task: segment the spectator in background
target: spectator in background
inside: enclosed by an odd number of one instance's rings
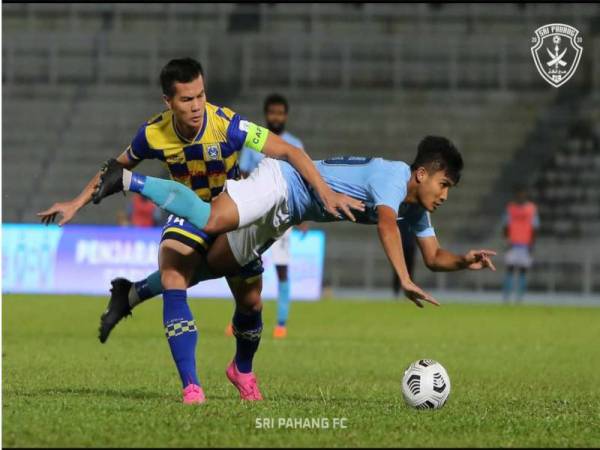
[[[273,243],[271,250],[278,280],[277,315],[277,324],[273,331],[273,338],[282,339],[287,336],[287,324],[291,300],[290,295],[290,287],[288,272],[288,268],[290,264],[290,245],[292,228],[289,228],[285,234]],[[265,123],[269,131],[279,136],[285,141],[298,148],[304,149],[302,141],[297,137],[286,130],[289,110],[289,104],[286,98],[279,94],[273,92],[264,99],[263,110]],[[264,156],[259,153],[243,147],[239,160],[239,164],[242,175],[245,179],[256,168]],[[297,228],[305,235],[308,230],[308,223],[301,223]],[[232,324],[229,323],[225,331],[226,335],[233,336]]]
[[[138,194],[134,194],[133,197],[127,206],[127,218],[131,226],[138,227],[152,227],[159,226],[162,214],[160,208],[159,208],[149,200]]]
[[[401,235],[403,252],[407,269],[411,279],[414,279],[414,265],[416,245],[416,239],[413,232],[405,221],[401,220],[397,222]],[[400,297],[400,281],[398,276],[394,271],[393,278],[393,291],[395,299]]]
[[[516,293],[516,301],[522,301],[527,287],[527,272],[532,264],[532,252],[534,244],[536,231],[539,227],[539,218],[536,205],[528,199],[528,194],[526,188],[518,185],[515,189],[515,198],[507,204],[503,219],[503,232],[508,241],[509,249],[505,256],[506,270],[505,279],[503,285],[503,297],[505,302],[509,301],[513,286],[514,273],[518,270],[518,277]]]

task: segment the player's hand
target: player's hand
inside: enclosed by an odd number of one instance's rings
[[[496,251],[481,249],[483,250],[472,250],[467,253],[464,257],[467,264],[468,269],[475,270],[480,270],[484,268],[489,268],[493,271],[497,271],[491,259],[491,257],[496,255]]]
[[[70,221],[75,215],[79,209],[76,203],[71,201],[69,202],[58,202],[52,205],[51,207],[44,211],[37,213],[37,216],[40,217],[41,222],[47,225],[54,222],[58,214],[62,214],[62,217],[58,223],[59,226],[62,226]]]
[[[325,210],[337,218],[342,218],[340,211],[351,221],[355,222],[356,220],[350,209],[352,209],[363,212],[365,210],[365,206],[363,202],[344,194],[336,192],[330,189],[326,193],[322,194],[321,197]]]
[[[419,287],[411,281],[402,282],[402,287],[407,298],[414,302],[418,307],[423,308],[422,300],[426,301],[437,306],[440,306],[440,303],[433,297],[429,294],[424,291]]]

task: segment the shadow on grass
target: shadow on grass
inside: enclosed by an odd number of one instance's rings
[[[92,396],[96,397],[101,396],[126,399],[141,400],[155,399],[173,402],[175,398],[179,399],[176,395],[171,393],[165,394],[151,391],[147,391],[136,389],[125,389],[121,390],[113,389],[89,388],[48,388],[38,390],[25,392],[21,391],[4,391],[4,396],[8,397],[12,396],[19,397],[60,396]],[[265,396],[265,403],[276,402],[285,402],[303,404],[315,403],[332,404],[355,404],[357,403],[377,405],[389,405],[391,401],[383,399],[379,400],[375,399],[367,399],[355,397],[334,397],[325,399],[317,396],[284,395],[278,394],[271,396]],[[207,400],[215,400],[232,401],[239,400],[238,394],[224,395],[217,395],[207,392]]]
[[[23,392],[16,391],[16,392],[5,391],[3,395],[8,396],[13,395],[16,397],[27,397],[50,396],[60,395],[71,396],[103,396],[119,398],[136,399],[136,400],[145,399],[162,399],[169,400],[173,395],[149,391],[144,391],[137,389],[125,389],[121,390],[109,389],[83,388],[48,388],[33,391]]]
[[[390,400],[380,399],[368,399],[357,397],[333,397],[325,398],[318,396],[308,396],[277,394],[264,398],[267,400],[274,401],[279,401],[299,403],[312,403],[333,404],[337,403],[339,404],[344,403],[357,404],[355,403],[378,405],[385,405],[394,404]]]

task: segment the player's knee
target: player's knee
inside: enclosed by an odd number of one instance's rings
[[[209,234],[219,234],[234,230],[239,227],[239,213],[236,205],[226,192],[218,196],[212,203],[210,214],[203,230]]]
[[[213,214],[211,214],[206,225],[203,229],[203,231],[210,235],[214,235],[222,233],[221,232],[220,227],[218,219],[213,216]]]
[[[242,313],[247,314],[257,313],[261,311],[263,307],[261,298],[260,294],[256,293],[250,293],[237,301],[237,307]]]
[[[227,217],[225,214],[217,213],[213,209],[203,230],[205,232],[210,235],[216,235],[224,233],[233,230],[237,227],[237,223],[233,223],[232,219]]]

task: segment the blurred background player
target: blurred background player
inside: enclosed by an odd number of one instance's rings
[[[162,217],[162,213],[160,209],[150,201],[142,196],[135,194],[131,198],[127,205],[126,213],[127,215],[127,219],[130,225],[136,227],[154,227],[159,225]]]
[[[503,232],[508,241],[509,249],[505,256],[506,271],[503,286],[503,300],[508,303],[513,289],[514,272],[518,272],[516,295],[517,301],[522,301],[527,288],[527,272],[532,264],[532,252],[534,244],[536,231],[539,227],[540,223],[536,205],[528,199],[528,193],[525,187],[516,186],[514,200],[507,204],[503,219]]]
[[[276,270],[278,281],[277,314],[277,324],[273,331],[273,338],[284,338],[288,335],[286,326],[289,314],[290,302],[290,287],[288,270],[290,258],[290,244],[292,227],[286,233],[271,246],[271,253]],[[286,98],[274,92],[266,97],[263,108],[266,126],[272,133],[279,135],[282,139],[300,149],[304,149],[302,141],[285,129],[287,123],[289,111],[289,104]],[[264,156],[249,149],[243,149],[240,158],[240,168],[244,177],[255,169]],[[297,227],[305,234],[309,226],[304,223]],[[232,327],[230,323],[226,329],[226,335],[232,336]]]

